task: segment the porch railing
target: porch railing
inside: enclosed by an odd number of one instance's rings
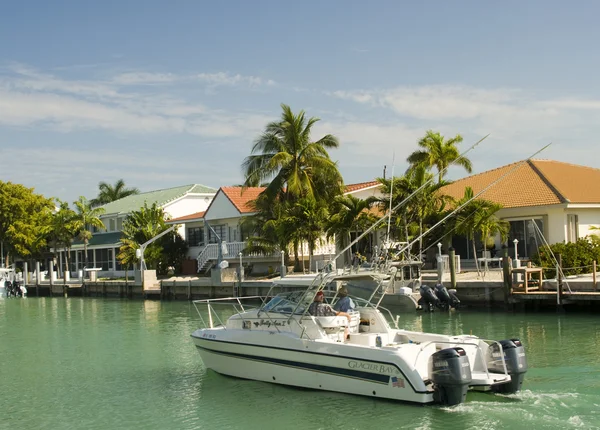
[[[197,258],[198,266],[198,271],[203,270],[209,261],[218,259],[218,244],[214,243],[211,243],[204,246],[200,251]],[[223,259],[231,259],[238,258],[239,254],[248,244],[244,241],[240,242],[225,242],[225,248],[223,254]],[[279,258],[281,254],[278,250],[272,254],[266,255],[258,253],[244,255],[244,259],[255,257],[268,257]]]

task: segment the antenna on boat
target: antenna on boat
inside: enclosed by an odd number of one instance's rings
[[[393,152],[392,165],[392,171],[390,183],[390,196],[389,201],[388,218],[388,222],[386,236],[386,244],[390,243],[389,242],[391,224],[392,214],[393,187],[394,183],[395,156],[395,151]]]
[[[552,143],[549,143],[531,155],[527,158],[516,163],[513,167],[498,178],[486,187],[481,190],[468,200],[462,204],[453,211],[447,215],[441,220],[435,224],[426,232],[422,234],[402,248],[400,252],[404,252],[407,248],[408,249],[423,237],[432,231],[456,213],[485,192],[490,188],[521,167],[521,165],[528,161],[549,147]]]
[[[360,235],[356,237],[354,241],[353,241],[341,251],[332,259],[328,262],[335,261],[361,239],[372,231],[383,222],[387,219],[382,217]],[[487,138],[491,134],[488,134],[476,142],[462,153],[451,163],[439,172],[443,174],[451,165],[455,164],[462,159],[472,150]],[[427,186],[436,178],[433,175],[432,177],[393,208],[392,207],[391,212],[394,212],[401,207],[415,195]]]

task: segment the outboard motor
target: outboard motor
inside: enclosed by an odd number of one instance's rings
[[[447,291],[450,297],[451,303],[450,301],[450,306],[455,309],[457,309],[460,305],[460,301],[456,295],[456,289],[451,289]]]
[[[450,308],[457,308],[461,301],[455,295],[456,290],[447,290],[443,284],[436,284],[435,289],[435,293],[438,298],[440,302],[438,306],[440,309],[447,310]]]
[[[15,291],[13,289],[13,285],[11,281],[7,280],[6,279],[4,286],[5,284],[6,295],[7,297],[11,297],[14,293],[16,295]]]
[[[421,307],[430,311],[434,311],[434,307],[439,306],[440,301],[432,288],[426,285],[422,285],[419,289],[421,297],[418,302]]]
[[[499,393],[510,394],[520,391],[524,378],[528,368],[524,347],[519,339],[504,340],[491,344],[488,350],[488,371],[496,373],[504,373],[503,361],[506,365],[506,370],[511,377],[511,381],[507,383],[498,385],[493,385],[492,390]],[[503,348],[501,353],[498,343]]]
[[[435,353],[430,357],[429,364],[429,372],[434,385],[434,400],[439,403],[450,406],[462,403],[465,401],[469,385],[472,381],[470,365],[468,358],[464,349],[459,347],[454,347],[441,350]]]

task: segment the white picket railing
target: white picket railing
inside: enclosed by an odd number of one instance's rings
[[[204,246],[199,253],[197,258],[198,266],[198,271],[202,270],[208,261],[218,259],[218,244],[212,243]],[[247,247],[247,243],[243,241],[241,242],[225,242],[223,250],[223,259],[231,259],[238,258],[240,253]],[[244,255],[244,259],[255,257],[268,257],[279,258],[281,255],[279,251],[275,251],[272,255],[266,255],[258,253],[248,254]]]

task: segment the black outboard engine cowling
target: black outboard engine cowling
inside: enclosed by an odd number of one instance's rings
[[[434,386],[434,400],[439,403],[450,406],[462,403],[465,401],[469,385],[472,381],[470,365],[468,358],[464,349],[459,347],[442,349],[435,353],[430,357],[429,364],[429,370]]]
[[[524,378],[528,368],[524,348],[519,339],[501,340],[497,343],[491,344],[488,350],[488,371],[496,373],[504,373],[503,361],[506,365],[506,369],[511,378],[510,382],[503,384],[492,386],[492,390],[499,393],[510,394],[520,391]],[[501,345],[503,353],[500,350],[498,343]]]
[[[456,291],[455,289],[451,289],[447,291],[450,297],[450,306],[453,308],[457,309],[460,305],[460,301],[456,295]]]
[[[439,308],[444,310],[448,310],[450,306],[450,301],[451,299],[447,289],[441,284],[436,284],[434,288],[435,295],[436,295],[439,300],[438,306]]]
[[[421,297],[419,304],[425,305],[424,308],[426,307],[428,311],[433,311],[434,307],[439,306],[440,301],[432,288],[426,285],[422,285],[419,289]]]

